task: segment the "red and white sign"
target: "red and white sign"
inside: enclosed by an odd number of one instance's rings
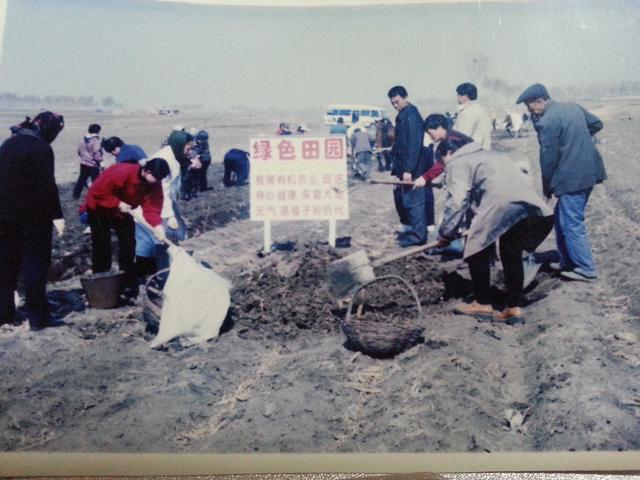
[[[250,218],[257,221],[274,220],[340,220],[349,219],[347,185],[346,145],[344,136],[332,136],[314,137],[303,135],[289,135],[273,137],[250,139],[251,164],[250,173]]]

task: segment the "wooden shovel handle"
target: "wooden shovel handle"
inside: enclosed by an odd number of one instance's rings
[[[384,184],[397,185],[412,186],[414,185],[413,181],[393,180],[373,180],[373,179],[368,181],[368,183],[373,184]]]
[[[439,241],[435,241],[424,245],[406,249],[397,253],[388,255],[372,262],[371,264],[374,268],[393,261],[403,258],[432,249],[439,246]]]

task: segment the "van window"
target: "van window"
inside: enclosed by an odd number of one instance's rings
[[[370,110],[361,110],[360,114],[362,115],[360,116],[370,116],[371,112]]]
[[[332,110],[328,110],[326,114],[329,115],[336,115],[338,114],[338,110],[336,109],[330,109]]]
[[[350,111],[352,110],[339,110],[339,115],[341,115],[350,116],[352,112]]]
[[[379,112],[375,110],[373,110],[372,112],[371,110],[371,114],[370,116],[374,118],[380,117],[379,116]]]

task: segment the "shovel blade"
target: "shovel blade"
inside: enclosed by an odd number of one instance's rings
[[[339,298],[345,296],[354,288],[369,282],[375,278],[375,274],[367,256],[364,251],[360,251],[330,263],[327,267],[327,271],[330,288],[334,296]]]
[[[541,267],[543,263],[536,262],[533,254],[530,254],[523,258],[524,279],[523,282],[523,289],[525,289],[532,283]]]

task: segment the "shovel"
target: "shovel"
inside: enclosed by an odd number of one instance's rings
[[[396,180],[378,180],[372,179],[367,181],[369,182],[367,183],[374,184],[383,184],[396,185],[413,186],[414,182],[412,181]]]
[[[543,263],[536,262],[533,253],[528,253],[523,259],[523,268],[524,272],[523,283],[523,290],[527,288],[531,284],[535,278]]]
[[[370,262],[364,251],[359,251],[343,258],[330,263],[327,268],[328,279],[333,295],[339,298],[345,296],[353,288],[362,285],[375,279],[375,275],[373,268],[378,267],[387,263],[435,248],[439,246],[439,242],[435,241],[422,246],[413,247],[393,254],[388,255],[377,260]]]

